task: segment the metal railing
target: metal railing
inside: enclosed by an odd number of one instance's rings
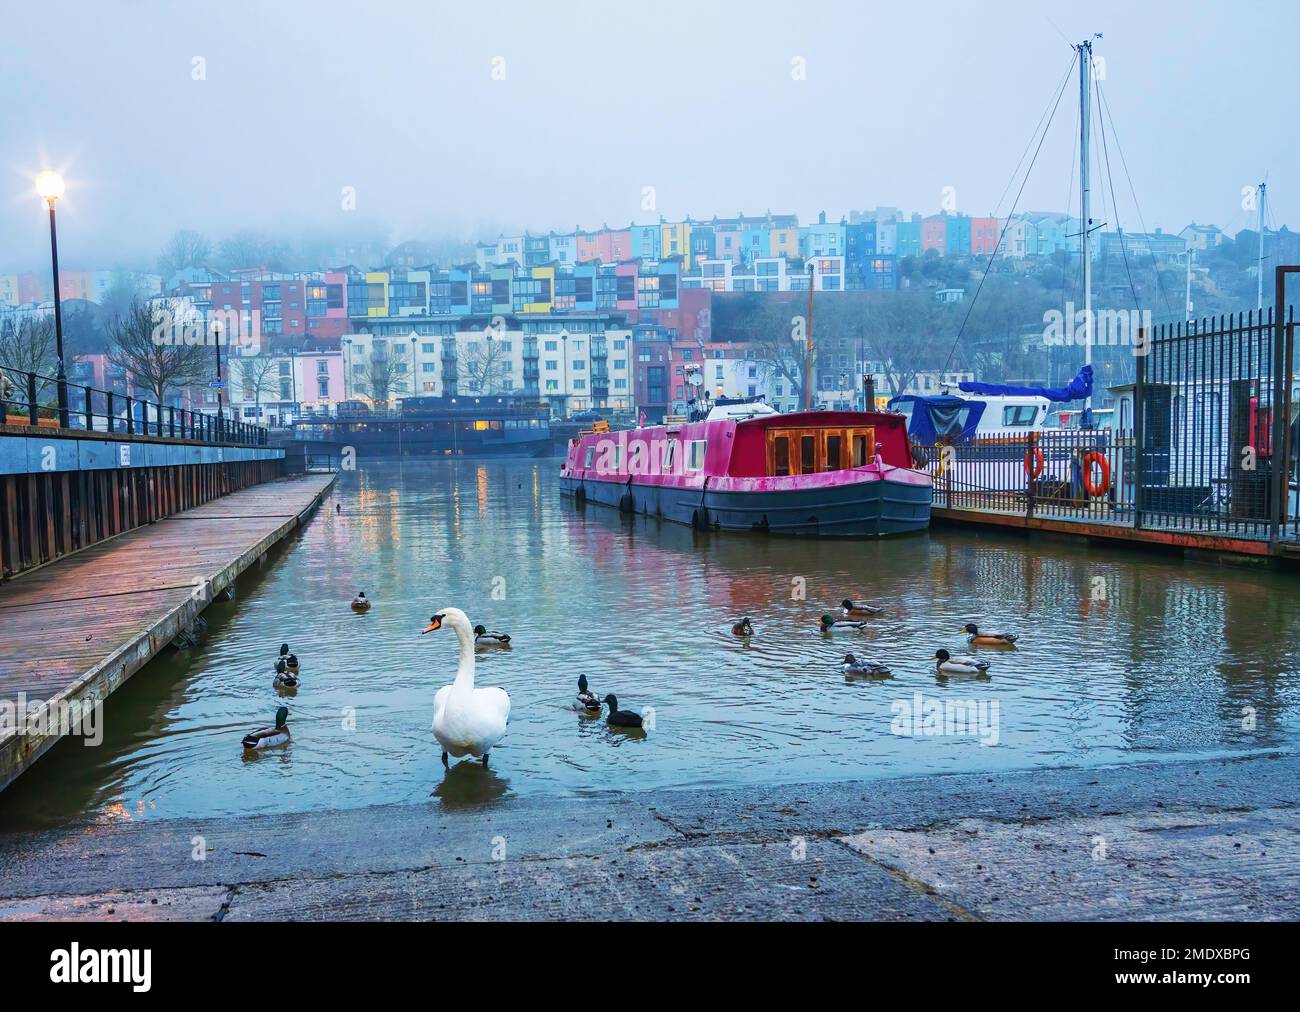
[[[1161,325],[1139,333],[1135,346],[1136,382],[1108,389],[1115,402],[1114,427],[1094,429],[1051,429],[917,449],[935,483],[935,504],[941,508],[1011,512],[1159,530],[1188,531],[1275,542],[1300,535],[1300,487],[1297,456],[1300,424],[1295,415],[1295,321],[1293,311],[1275,307],[1261,312]],[[1300,268],[1278,268],[1280,308],[1282,275]]]
[[[59,397],[59,380],[41,374],[5,368],[0,370],[0,421],[9,424],[111,434],[137,435],[205,442],[260,446],[268,445],[267,429],[220,416],[182,409],[129,395],[65,381],[64,397]]]
[[[935,507],[1128,526],[1154,530],[1185,531],[1257,539],[1294,536],[1299,523],[1297,460],[1261,453],[1262,447],[1238,454],[1224,431],[1212,450],[1190,436],[1154,451],[1149,440],[1139,455],[1140,436],[1132,430],[1103,428],[1046,430],[1010,437],[994,437],[957,445],[913,446],[916,467],[932,476]],[[1276,471],[1284,470],[1289,494],[1278,504],[1273,491]],[[1147,411],[1149,423],[1164,413]]]
[[[1089,430],[1062,429],[1027,433],[1023,436],[992,437],[960,445],[941,444],[914,449],[920,467],[934,479],[934,505],[942,508],[1038,515],[1097,522],[1132,522],[1133,512],[1130,459],[1125,452],[1131,448],[1131,435],[1107,429]]]

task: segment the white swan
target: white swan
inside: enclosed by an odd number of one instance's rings
[[[432,730],[442,749],[442,763],[447,767],[449,755],[460,758],[467,755],[481,757],[483,764],[487,765],[489,749],[505,734],[511,703],[504,688],[475,688],[474,632],[467,616],[457,608],[445,608],[433,616],[424,634],[439,629],[445,624],[456,632],[460,650],[457,675],[454,683],[440,688],[435,695]]]

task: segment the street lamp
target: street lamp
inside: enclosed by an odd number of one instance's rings
[[[290,345],[289,352],[291,363],[291,385],[292,407],[292,420],[296,424],[298,412],[299,414],[296,387],[296,347]]]
[[[35,181],[36,191],[48,206],[50,227],[57,358],[57,389],[59,412],[59,423],[62,428],[67,428],[69,424],[68,404],[61,319],[60,285],[57,252],[57,241],[55,203],[65,192],[65,183],[60,174],[52,170],[45,170],[38,174]]]
[[[568,416],[569,391],[568,370],[568,357],[567,344],[569,336],[566,329],[561,331],[562,347],[563,375],[562,405],[561,409],[563,419],[567,420]]]

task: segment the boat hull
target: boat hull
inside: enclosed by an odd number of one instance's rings
[[[699,528],[814,537],[880,537],[926,530],[929,526],[932,489],[928,482],[879,479],[807,488],[744,490],[701,488],[561,476],[561,492],[565,496],[634,513],[654,516]]]

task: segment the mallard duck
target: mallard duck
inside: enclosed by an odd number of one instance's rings
[[[943,674],[982,675],[989,669],[989,662],[966,655],[961,655],[954,657],[945,649],[939,649],[931,659],[936,661],[936,669]]]
[[[972,645],[993,646],[1012,646],[1019,638],[1018,634],[1003,632],[981,632],[974,623],[968,623],[960,630],[967,633],[967,642]]]
[[[841,601],[841,611],[845,617],[878,615],[884,612],[883,607],[863,603],[861,604],[855,604],[847,598]]]
[[[731,631],[733,635],[744,637],[752,636],[755,632],[749,619],[746,617],[732,625]]]
[[[273,684],[275,688],[294,688],[298,686],[298,679],[296,675],[288,670],[284,657],[277,659],[275,666],[275,673]]]
[[[610,694],[604,698],[603,702],[609,706],[609,712],[606,719],[608,724],[616,727],[629,728],[642,728],[643,720],[640,715],[632,711],[619,709],[616,695]]]
[[[842,665],[842,669],[845,675],[854,676],[889,676],[891,670],[885,665],[858,659],[851,653],[847,653],[844,658]]]
[[[474,626],[475,646],[508,646],[511,641],[511,636],[505,633],[487,630],[482,624]]]
[[[832,627],[837,627],[847,629],[861,630],[867,628],[867,623],[860,621],[848,621],[841,619],[836,619],[830,612],[822,615],[819,621],[819,630],[824,633],[831,631]]]
[[[366,596],[364,592],[359,592],[351,602],[351,609],[357,612],[366,612],[371,608],[372,602]]]
[[[435,695],[432,730],[442,749],[442,763],[448,767],[448,755],[457,757],[467,756],[481,757],[482,764],[487,765],[489,750],[506,732],[510,709],[510,699],[504,688],[475,688],[474,632],[464,612],[455,608],[446,608],[432,616],[424,634],[437,630],[445,624],[455,632],[459,643],[459,660],[455,683],[440,688]]]
[[[242,743],[244,750],[258,750],[286,744],[291,740],[291,734],[286,722],[291,713],[286,707],[282,706],[276,710],[275,727],[262,729],[244,736]]]
[[[577,704],[583,709],[594,712],[599,712],[601,705],[601,700],[589,691],[588,682],[585,675],[579,675],[578,682]]]
[[[300,666],[298,658],[290,652],[287,643],[282,643],[279,654],[280,659],[284,662],[287,670],[292,673],[297,674],[299,670]]]

